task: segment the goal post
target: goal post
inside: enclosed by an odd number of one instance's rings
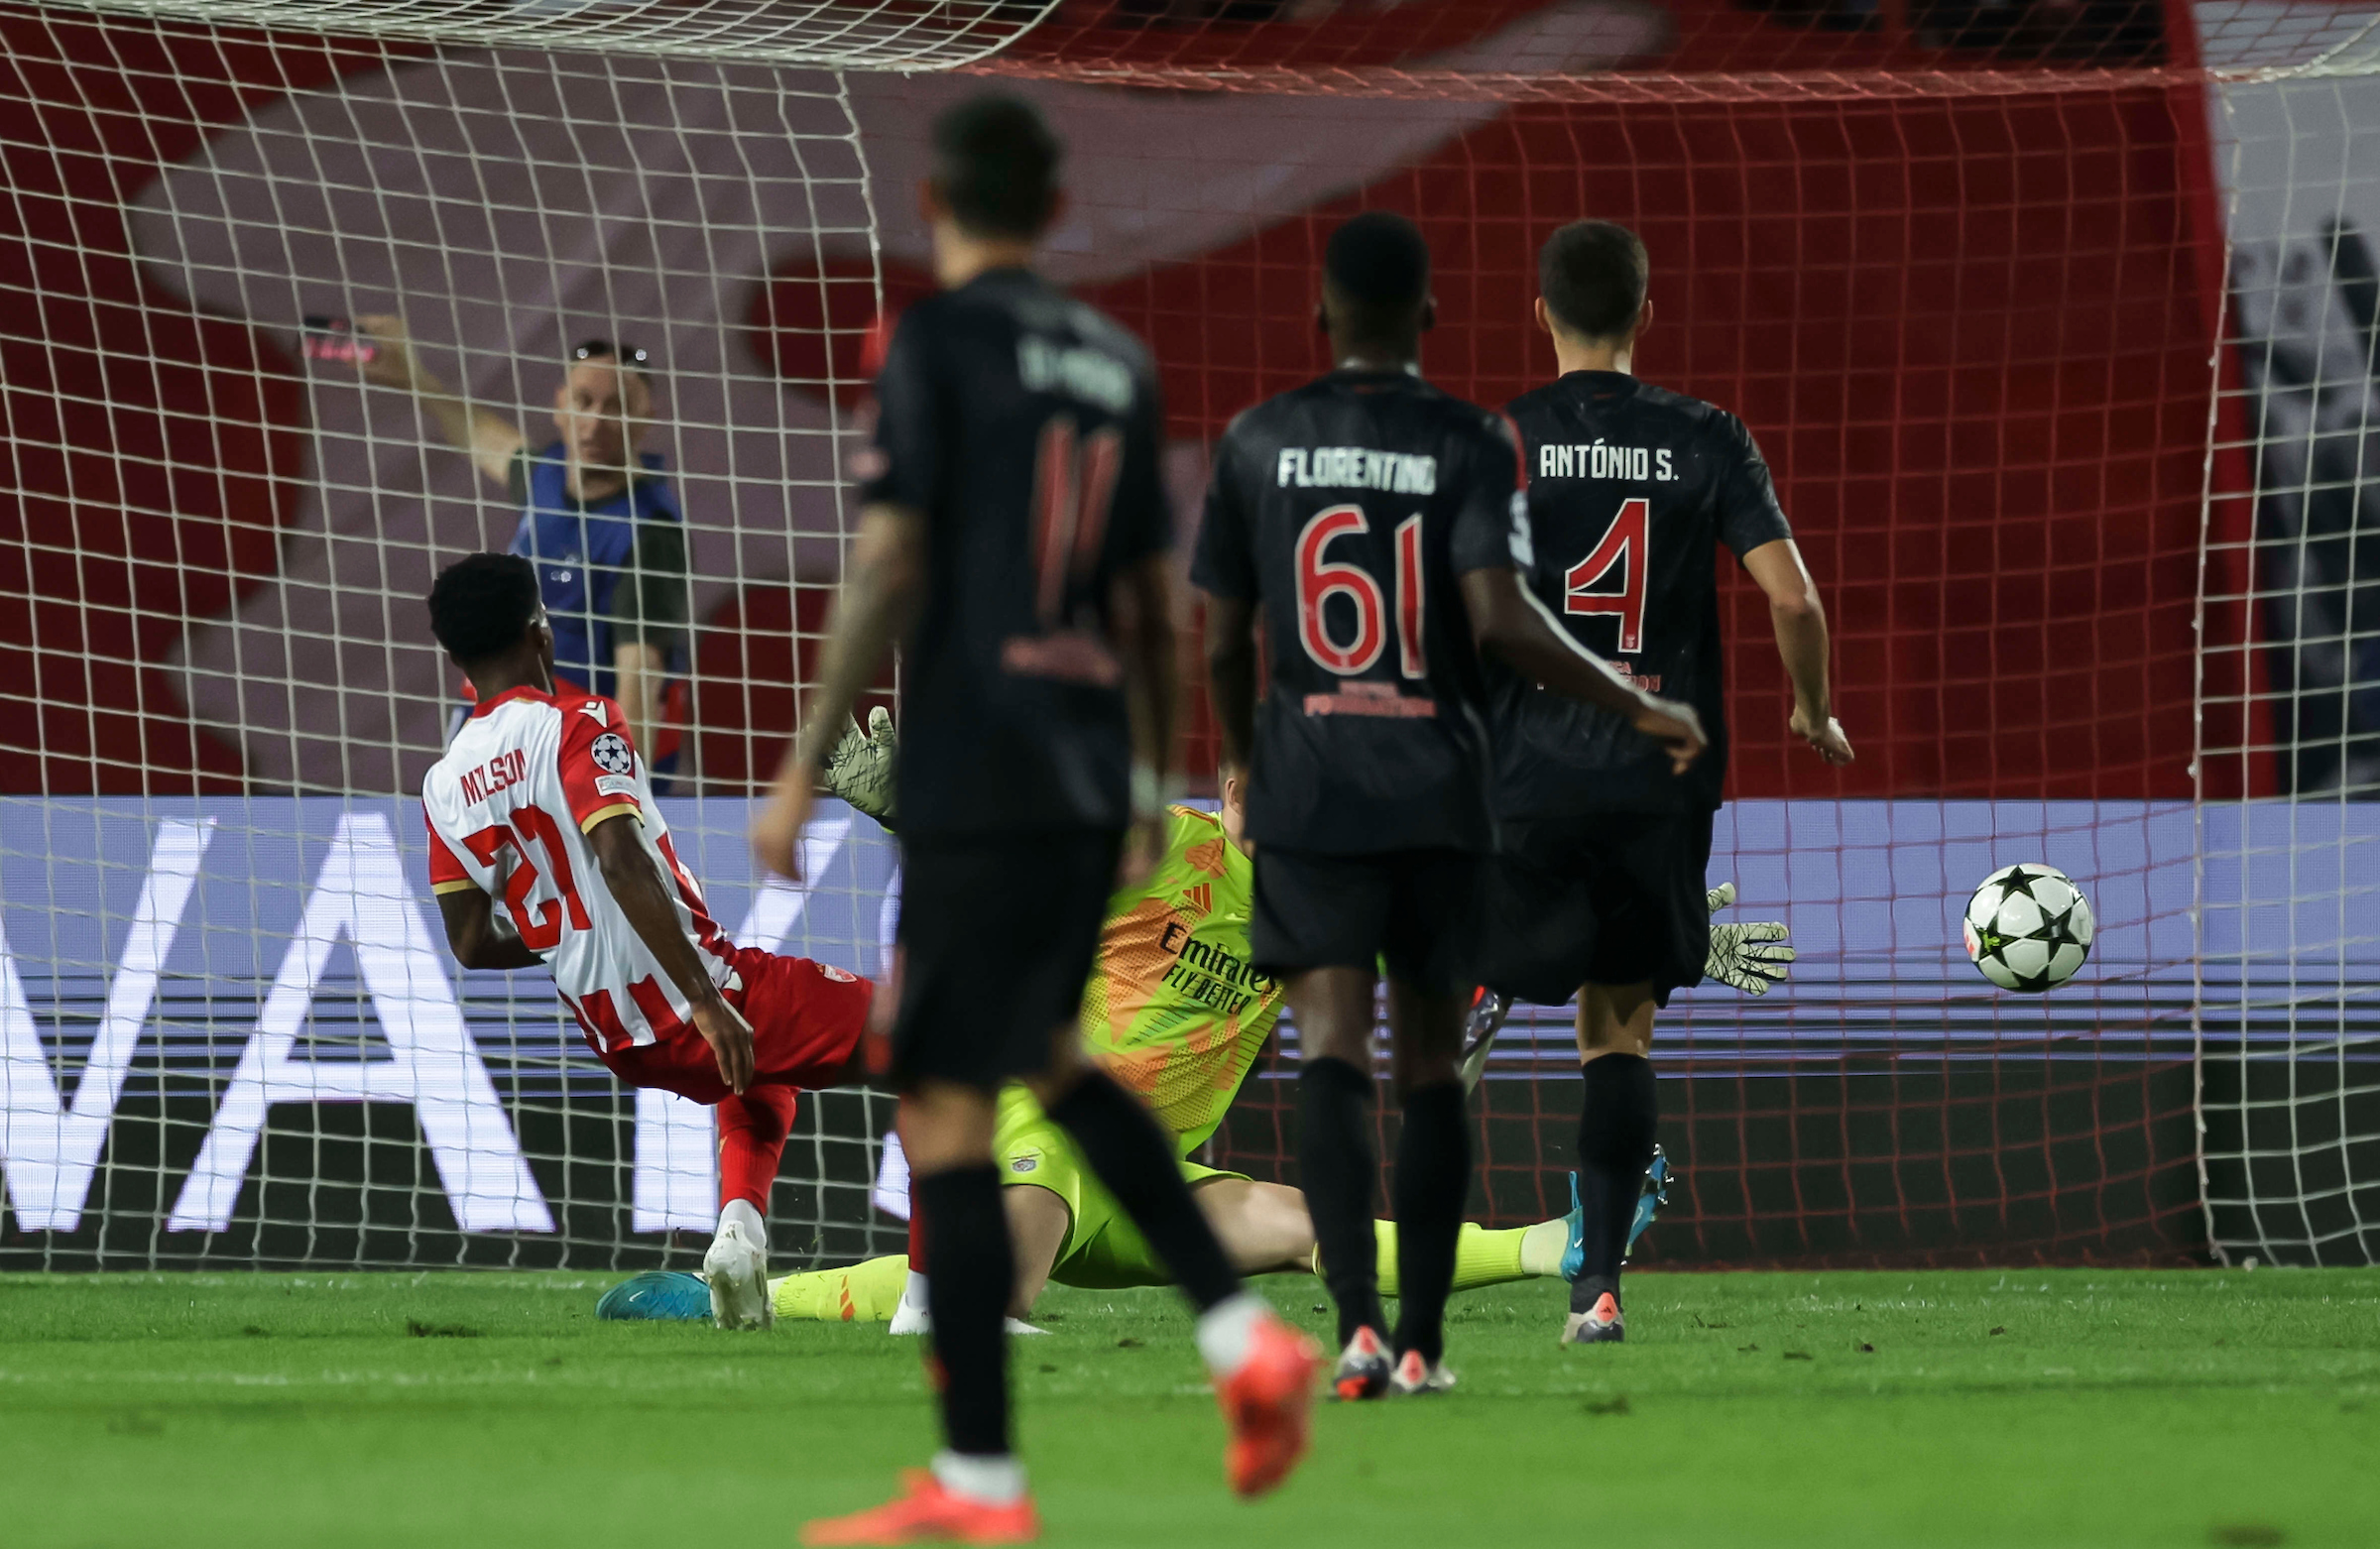
[[[546,445],[560,377],[582,340],[646,349],[655,394],[645,441],[684,517],[691,618],[667,661],[671,827],[731,936],[882,974],[897,909],[897,852],[868,819],[823,813],[803,888],[754,875],[743,834],[802,700],[854,512],[844,473],[863,426],[871,331],[933,282],[916,196],[935,111],[992,83],[1033,98],[1071,148],[1050,273],[1151,341],[1168,403],[1167,480],[1186,536],[1210,445],[1239,409],[1328,367],[1311,315],[1322,239],[1357,208],[1411,214],[1437,256],[1433,381],[1498,404],[1555,372],[1529,314],[1537,244],[1582,214],[1627,221],[1652,249],[1656,315],[1638,369],[1745,417],[1834,616],[1840,707],[1861,759],[1831,772],[1791,739],[1765,606],[1740,575],[1725,582],[1733,768],[1711,878],[1738,884],[1735,918],[1787,920],[1802,952],[1792,985],[1756,1002],[1713,985],[1682,994],[1661,1025],[1663,1141],[1683,1172],[1647,1261],[1812,1263],[2369,1257],[2380,1122],[2367,1018],[2380,951],[2365,920],[2370,670],[2360,478],[2372,332],[2365,23],[2322,6],[1529,0],[1308,5],[729,0],[644,5],[248,2],[22,10],[0,18],[0,1266],[685,1262],[716,1212],[706,1115],[615,1085],[536,976],[458,973],[437,936],[415,791],[459,703],[418,602],[441,563],[512,539],[521,505],[414,396],[305,349],[308,319],[397,315],[439,383]],[[807,1095],[772,1212],[786,1261],[898,1250],[905,1193],[883,1092]],[[1564,1209],[1578,1099],[1568,1012],[1519,1016],[1481,1089],[1482,1215],[1513,1223]],[[1995,867],[2044,860],[2077,878],[2102,925],[2083,975],[2042,999],[1994,992],[1963,959],[1959,909]],[[1214,1143],[1222,1164],[1290,1179],[1289,1030]],[[1190,767],[1212,770],[1214,736],[1192,689]]]
[[[705,0],[690,4],[607,4],[600,0],[567,0],[551,4],[488,4],[465,0],[92,0],[70,9],[145,21],[191,24],[222,37],[253,29],[272,34],[479,49],[510,48],[729,62],[772,67],[935,71],[971,64],[1009,48],[1057,9],[1061,0]]]
[[[2252,512],[2209,545],[2206,609],[2244,614],[2251,632],[2226,647],[2258,656],[2243,705],[2225,695],[2209,699],[2203,757],[2209,770],[2270,765],[2274,800],[2204,808],[2200,847],[2202,920],[2200,957],[2205,1187],[2212,1247],[2228,1261],[2369,1263],[2380,1253],[2380,925],[2372,910],[2380,890],[2380,506],[2368,456],[2380,400],[2374,348],[2380,297],[2380,198],[2373,191],[2380,169],[2380,32],[2369,15],[2331,15],[2304,66],[2253,71],[2210,88],[2230,224],[2230,301],[2222,340],[2236,367],[2218,414],[2216,451],[2247,463]]]

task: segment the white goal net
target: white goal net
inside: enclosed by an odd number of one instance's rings
[[[913,63],[968,58],[1027,20],[999,5],[876,10],[753,7],[506,12],[466,30],[508,47],[456,49],[278,37],[267,53],[205,28],[54,21],[71,71],[110,78],[178,143],[121,188],[119,243],[93,242],[135,307],[173,313],[178,329],[126,357],[119,334],[96,392],[155,357],[164,434],[145,445],[91,434],[89,412],[13,417],[19,458],[97,456],[116,465],[126,524],[222,522],[209,552],[131,554],[162,566],[115,599],[87,593],[86,671],[140,671],[143,692],[187,713],[182,757],[170,765],[144,736],[71,749],[94,765],[85,792],[0,796],[0,837],[11,863],[0,1000],[0,1145],[13,1238],[51,1263],[600,1261],[716,1219],[709,1116],[663,1093],[623,1098],[539,976],[454,973],[419,887],[423,842],[416,790],[460,701],[456,676],[427,638],[421,598],[440,563],[512,542],[521,510],[409,390],[367,384],[334,332],[327,357],[306,353],[307,320],[396,315],[438,385],[547,447],[564,373],[588,340],[646,352],[655,394],[644,442],[684,520],[686,626],[660,648],[673,827],[733,938],[881,974],[891,850],[874,825],[829,818],[811,833],[809,888],[753,885],[745,795],[774,765],[850,523],[839,474],[882,289],[870,175],[914,181],[921,117],[950,92],[808,66],[837,59]],[[891,1111],[878,1095],[805,1095],[776,1207],[785,1246],[847,1255],[876,1247],[893,1221],[868,1203]],[[414,7],[237,12],[450,42],[469,17]],[[34,532],[28,607],[81,544]],[[73,785],[37,736],[43,784]],[[207,96],[245,87],[258,99],[228,112]],[[139,639],[150,620],[172,630],[162,652]],[[128,59],[90,40],[144,45]]]
[[[2212,417],[2215,489],[2247,491],[2249,499],[2210,504],[2203,589],[2207,613],[2234,617],[2256,660],[2246,695],[2210,695],[2204,719],[2207,761],[2239,771],[2266,799],[2205,807],[2201,822],[2203,1146],[2210,1233],[2218,1251],[2234,1261],[2367,1263],[2380,1256],[2380,13],[2307,10],[2316,32],[2294,56],[2209,88],[2231,237],[2226,342],[2234,369]],[[2232,26],[2252,34],[2271,8],[2240,6]]]

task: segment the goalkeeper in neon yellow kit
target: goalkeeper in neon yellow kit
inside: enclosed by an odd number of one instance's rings
[[[1280,986],[1248,967],[1251,863],[1240,843],[1240,781],[1227,771],[1220,813],[1173,807],[1165,856],[1146,883],[1113,899],[1080,1020],[1089,1051],[1172,1132],[1194,1194],[1238,1267],[1248,1273],[1314,1269],[1315,1241],[1301,1192],[1208,1167],[1188,1159],[1215,1132],[1270,1034],[1281,1008]],[[1168,1284],[1165,1269],[1060,1132],[1020,1086],[1003,1093],[994,1140],[1018,1269],[1010,1314],[1021,1321],[1047,1281],[1096,1288]],[[910,1273],[907,1255],[890,1255],[843,1268],[793,1274],[772,1282],[777,1318],[892,1322],[895,1333],[924,1332],[922,1277]],[[1496,1232],[1466,1224],[1458,1246],[1456,1290],[1562,1273],[1576,1254],[1578,1211],[1568,1217]],[[825,774],[828,787],[859,810],[889,821],[892,735],[881,709],[869,733],[849,735]],[[708,1294],[691,1274],[652,1271],[613,1287],[598,1308],[606,1318],[676,1320],[709,1317]],[[1716,930],[1713,975],[1758,994],[1783,975],[1792,954],[1780,925],[1742,925]],[[1394,1225],[1379,1222],[1381,1290],[1394,1295]],[[1649,1177],[1637,1229],[1649,1222],[1665,1173],[1659,1161]],[[1475,1079],[1493,1027],[1488,1023],[1466,1073]],[[1733,894],[1714,894],[1714,908]]]

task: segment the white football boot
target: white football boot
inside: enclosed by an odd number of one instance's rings
[[[931,1317],[927,1301],[927,1279],[922,1273],[912,1268],[907,1273],[898,1303],[888,1327],[889,1335],[907,1337],[920,1337],[931,1333]]]
[[[721,1329],[740,1330],[773,1329],[775,1317],[768,1280],[768,1258],[766,1249],[740,1221],[724,1221],[705,1256],[703,1267],[708,1284],[713,1321]]]
[[[1452,1390],[1457,1384],[1457,1377],[1444,1364],[1427,1362],[1418,1352],[1408,1350],[1390,1373],[1389,1390],[1396,1395],[1415,1396],[1440,1394]]]
[[[927,1301],[927,1277],[913,1269],[907,1273],[900,1299],[888,1326],[888,1334],[895,1336],[926,1336],[932,1332],[932,1320]],[[1048,1330],[1012,1317],[1006,1317],[1004,1324],[1007,1334],[1013,1336],[1044,1336]]]

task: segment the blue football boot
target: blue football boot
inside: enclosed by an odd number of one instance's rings
[[[1560,1276],[1567,1281],[1575,1282],[1583,1268],[1584,1214],[1579,1185],[1579,1174],[1575,1171],[1568,1174],[1571,1208],[1563,1219],[1566,1227],[1566,1245],[1558,1265]]]
[[[1654,1155],[1646,1171],[1623,1251],[1623,1262],[1635,1243],[1652,1224],[1660,1207],[1667,1203],[1667,1186],[1673,1174],[1664,1152],[1656,1145]],[[1559,1272],[1566,1281],[1575,1281],[1583,1268],[1583,1242],[1584,1214],[1579,1188],[1579,1176],[1575,1171],[1569,1174],[1571,1208],[1564,1218],[1567,1231],[1566,1247],[1559,1262]]]
[[[601,1321],[663,1321],[710,1322],[713,1316],[710,1289],[701,1276],[685,1271],[644,1271],[612,1287],[600,1299],[595,1314]]]
[[[1664,1152],[1656,1144],[1653,1157],[1647,1168],[1623,1251],[1623,1263],[1632,1251],[1634,1244],[1653,1223],[1660,1207],[1667,1204],[1667,1186],[1673,1174]]]

